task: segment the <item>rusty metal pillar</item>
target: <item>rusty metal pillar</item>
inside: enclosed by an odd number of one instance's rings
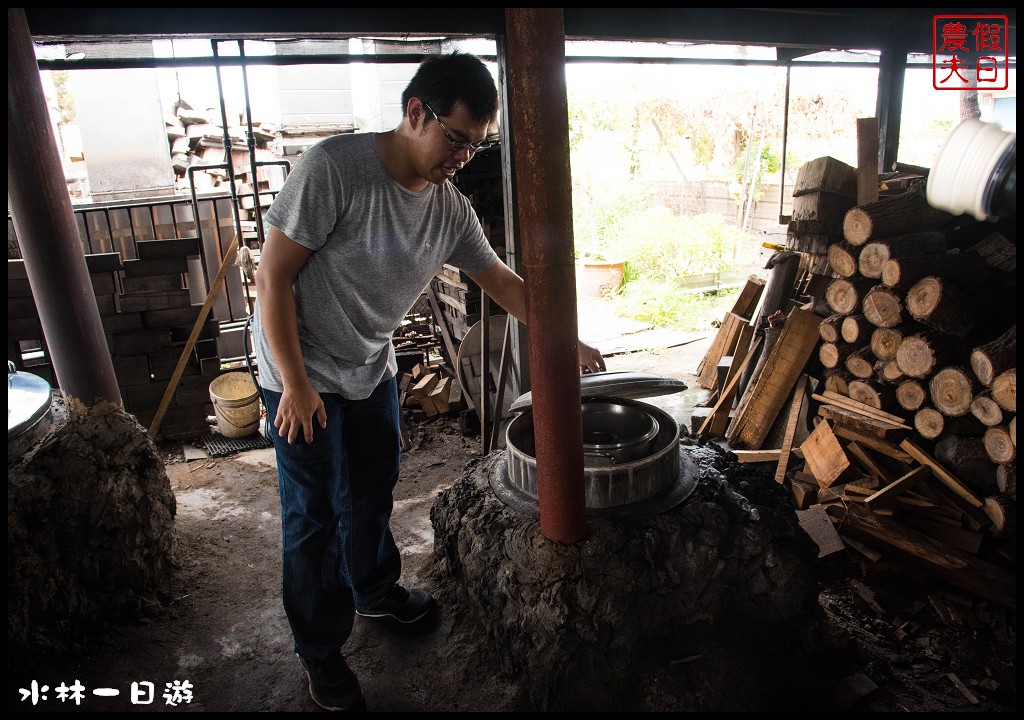
[[[65,398],[74,398],[90,407],[106,402],[119,408],[123,405],[80,240],[41,83],[29,28],[23,8],[8,8],[8,194],[13,219],[30,284],[56,377]]]
[[[505,8],[505,115],[509,122],[516,205],[515,225],[519,232],[526,286],[527,321],[541,533],[548,539],[565,543],[574,543],[587,536],[584,479],[582,415],[577,348],[577,322],[565,64],[564,17],[561,8]]]

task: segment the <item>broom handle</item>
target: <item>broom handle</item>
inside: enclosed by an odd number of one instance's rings
[[[217,273],[189,337],[170,380],[156,414],[149,429],[149,434],[151,438],[155,439],[190,355],[212,306],[216,294],[226,275],[227,269],[234,263],[238,250],[238,241],[236,237],[231,243]]]

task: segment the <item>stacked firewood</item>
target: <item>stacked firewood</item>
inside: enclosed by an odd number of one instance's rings
[[[741,462],[773,462],[776,481],[789,487],[799,510],[822,509],[849,543],[864,543],[902,556],[964,588],[999,603],[1016,603],[1012,580],[988,560],[1015,561],[1015,248],[994,223],[952,216],[929,206],[924,195],[926,174],[881,176],[877,200],[856,203],[856,170],[828,157],[802,167],[786,249],[800,254],[798,276],[774,267],[767,288],[779,280],[789,287],[788,304],[769,319],[757,314],[750,329],[724,323],[714,347],[726,348],[729,336],[748,340],[749,347],[728,353],[756,366],[747,377],[741,368],[709,375],[707,363],[716,359],[710,351],[699,378],[731,415],[724,431],[717,403],[708,415],[695,413],[692,431],[707,437],[722,437]],[[935,559],[943,555],[961,557],[962,568],[952,572]],[[739,393],[721,381],[743,376],[748,384]]]

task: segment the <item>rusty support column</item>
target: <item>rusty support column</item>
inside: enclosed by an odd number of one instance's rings
[[[65,398],[74,398],[90,407],[106,402],[119,408],[123,406],[74,216],[41,83],[24,8],[8,8],[8,190],[11,212],[54,372]]]
[[[515,221],[521,243],[526,291],[527,319],[541,533],[548,539],[571,544],[586,537],[582,418],[577,345],[577,322],[565,64],[564,18],[561,8],[506,8],[505,116],[509,119],[517,214]]]

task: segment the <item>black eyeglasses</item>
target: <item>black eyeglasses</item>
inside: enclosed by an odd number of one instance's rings
[[[460,152],[466,150],[472,153],[487,149],[497,144],[496,142],[485,140],[475,144],[469,142],[456,140],[449,132],[439,118],[438,114],[434,111],[427,102],[421,99],[423,105],[434,117],[448,141],[450,142],[450,150],[453,152]]]

